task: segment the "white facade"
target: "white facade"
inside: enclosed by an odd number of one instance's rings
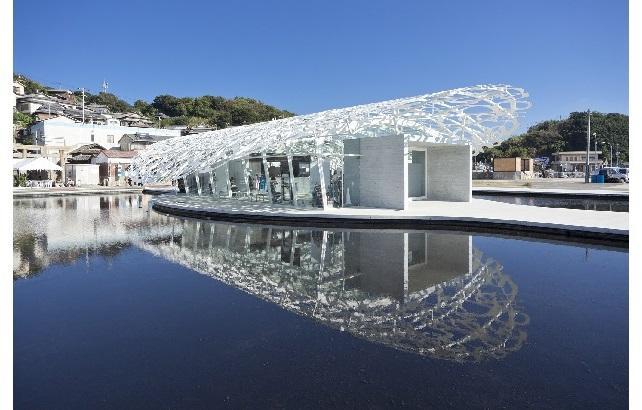
[[[128,127],[110,124],[106,125],[78,123],[71,119],[64,117],[59,117],[41,121],[30,127],[32,137],[34,137],[37,145],[54,146],[71,146],[82,145],[92,143],[97,143],[108,149],[118,147],[118,142],[125,134],[144,133],[151,133],[155,135],[171,137],[176,137],[180,136],[180,130],[136,127]]]
[[[65,164],[65,177],[66,181],[73,181],[75,186],[86,185],[99,185],[99,166],[94,164]]]
[[[134,158],[114,157],[109,157],[102,152],[97,155],[93,160],[92,158],[92,163],[97,164],[131,164],[133,159]]]
[[[13,85],[13,89],[12,98],[14,111],[16,108],[17,97],[24,95],[24,86],[20,83],[14,80]]]

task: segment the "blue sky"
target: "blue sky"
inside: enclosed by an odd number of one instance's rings
[[[110,91],[131,102],[139,98],[151,101],[155,95],[197,96],[201,95],[248,96],[300,114],[483,83],[506,83],[527,89],[533,105],[522,120],[522,129],[543,119],[552,119],[589,108],[596,111],[628,113],[628,2],[620,0],[588,1],[339,1],[111,1],[107,2],[30,0],[14,2],[14,70],[49,85],[71,88],[85,87],[96,93],[104,77],[110,84]]]

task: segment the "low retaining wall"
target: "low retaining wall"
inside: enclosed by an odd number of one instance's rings
[[[515,237],[531,237],[558,240],[562,237],[571,240],[617,247],[628,247],[628,232],[611,232],[603,230],[593,230],[563,226],[549,226],[517,221],[513,222],[485,219],[446,217],[431,216],[430,218],[401,218],[344,216],[330,215],[326,216],[312,215],[308,216],[271,213],[265,214],[238,212],[230,212],[200,209],[196,210],[178,206],[174,206],[153,202],[152,208],[159,212],[193,218],[224,221],[236,223],[251,223],[275,225],[296,225],[308,227],[362,229],[426,229],[499,234]]]

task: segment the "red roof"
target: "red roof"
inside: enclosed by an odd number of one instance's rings
[[[137,151],[130,151],[110,150],[104,150],[100,152],[106,156],[106,157],[111,158],[132,158],[136,156],[137,155]]]

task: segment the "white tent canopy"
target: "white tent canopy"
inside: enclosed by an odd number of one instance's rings
[[[63,169],[59,166],[47,159],[42,157],[38,157],[15,162],[12,169],[22,172],[33,171],[37,170],[54,171],[62,171]]]

